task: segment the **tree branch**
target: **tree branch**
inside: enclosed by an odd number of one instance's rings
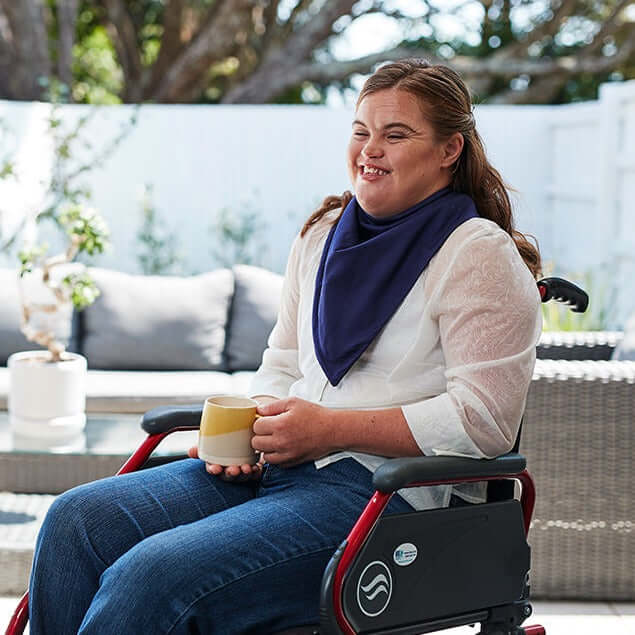
[[[260,103],[269,101],[288,88],[297,85],[303,81],[313,81],[325,84],[334,81],[344,80],[354,73],[367,74],[371,72],[375,66],[385,61],[401,59],[420,56],[422,52],[417,50],[403,47],[398,47],[393,49],[351,60],[341,61],[334,61],[328,64],[322,64],[309,61],[302,63],[291,62],[275,65],[269,64],[265,69],[264,65],[246,81],[228,92],[223,99],[222,103]],[[445,61],[426,52],[422,55],[432,63],[446,63]]]
[[[265,54],[274,43],[280,41],[281,28],[277,21],[277,17],[280,0],[269,0],[263,12],[264,31],[260,39],[257,49],[261,57]]]
[[[196,32],[186,42],[181,39],[181,32],[186,21],[185,10],[187,3],[183,0],[175,0],[179,7],[172,1],[171,15],[165,17],[171,24],[164,22],[164,32],[159,53],[159,58],[152,68],[150,80],[144,88],[143,95],[144,99],[152,99],[170,68],[187,50],[200,37],[212,28],[219,12],[227,0],[217,0],[207,11],[197,25]],[[195,98],[199,96],[191,92],[195,86],[203,86],[206,71],[201,64],[199,77],[194,73],[183,81],[182,88],[183,92]],[[178,14],[178,26],[179,32],[176,37],[168,37],[168,41],[164,43],[168,28],[176,28],[177,12]]]
[[[152,67],[151,76],[147,90],[152,91],[160,79],[165,73],[170,64],[178,55],[184,46],[181,39],[181,34],[183,15],[183,11],[185,4],[185,0],[168,0],[164,11],[163,32],[161,40],[158,58]]]
[[[433,64],[442,64],[451,65],[444,60],[433,55],[426,51],[420,51],[402,47],[398,47],[393,49],[351,60],[341,61],[335,61],[328,64],[321,64],[310,62],[296,66],[297,70],[288,78],[294,86],[300,81],[314,81],[318,83],[325,83],[344,80],[354,73],[365,74],[372,72],[375,67],[383,62],[416,57],[423,57]],[[289,68],[286,72],[289,76]]]
[[[577,4],[577,0],[560,0],[558,8],[553,11],[553,0],[551,4],[553,15],[547,18],[539,25],[533,28],[529,33],[529,41],[519,42],[521,47],[541,40],[546,37],[555,35],[560,29],[563,23],[573,12]]]
[[[9,83],[10,69],[15,66],[15,57],[10,45],[11,34],[8,21],[0,5],[0,96],[5,97],[11,97]]]
[[[106,9],[109,22],[108,26],[125,79],[125,93],[122,98],[128,102],[138,102],[141,98],[142,90],[141,81],[143,71],[135,27],[132,19],[122,0],[103,0]]]
[[[622,10],[634,2],[631,0],[621,0],[614,8],[610,15],[602,24],[601,28],[595,36],[593,40],[585,49],[591,52],[595,52],[601,48],[605,38],[614,34],[619,30],[621,25],[619,24],[617,19]],[[635,34],[631,28],[631,37],[635,37]]]
[[[298,15],[307,9],[312,2],[312,0],[299,0],[291,12],[289,17],[284,25],[282,29],[281,36],[281,40],[284,41],[288,38],[293,31]]]
[[[79,0],[58,0],[57,5],[57,14],[59,37],[59,52],[57,64],[59,79],[70,88],[72,84],[72,52],[75,39],[75,35],[78,5]]]
[[[297,62],[301,62],[307,59],[317,46],[326,40],[332,33],[332,26],[335,21],[344,15],[350,14],[352,7],[358,0],[327,0],[321,10],[301,27],[290,35],[280,50],[280,57]]]
[[[260,103],[268,101],[288,88],[298,84],[298,79],[289,81],[289,76],[298,77],[297,67],[307,68],[307,61],[314,49],[331,35],[333,23],[340,17],[349,13],[357,0],[327,0],[321,11],[296,31],[292,33],[281,47],[270,50],[254,73],[245,81],[231,88],[222,99],[222,103]]]
[[[509,90],[499,93],[487,100],[487,104],[540,104],[549,103],[555,98],[569,78],[568,74],[560,72],[549,76],[540,77],[536,82],[532,82],[526,90],[519,91]]]
[[[454,68],[460,73],[467,77],[484,73],[492,75],[509,76],[524,74],[532,76],[545,76],[562,72],[571,75],[579,73],[599,73],[608,71],[629,58],[635,47],[635,37],[627,41],[615,56],[584,56],[584,50],[576,52],[576,56],[567,56],[555,58],[524,59],[473,58],[462,56],[458,56],[445,63]]]
[[[277,24],[277,18],[280,0],[269,0],[267,5],[264,9],[263,15],[265,27],[265,33],[269,33],[275,31]]]
[[[42,88],[38,81],[41,77],[49,78],[51,70],[50,59],[48,49],[48,37],[44,17],[44,7],[43,0],[23,0],[16,2],[9,0],[0,0],[0,5],[4,11],[12,36],[12,41],[16,64],[8,80],[11,92],[23,99],[39,99],[42,94]]]
[[[304,81],[312,81],[323,84],[343,80],[355,73],[367,74],[378,64],[385,61],[421,56],[427,59],[432,63],[450,66],[467,79],[474,78],[482,80],[488,77],[512,77],[516,75],[525,74],[535,78],[563,74],[569,76],[581,73],[600,73],[610,70],[628,59],[635,48],[635,37],[623,45],[615,56],[573,57],[530,59],[516,59],[480,58],[458,56],[450,60],[443,60],[425,51],[400,47],[353,60],[337,61],[327,64],[321,64],[313,62],[280,64],[274,67],[262,67],[243,83],[233,88],[223,99],[223,103],[259,103],[270,100],[285,90]]]
[[[187,102],[207,81],[206,72],[210,64],[216,60],[220,61],[234,54],[249,36],[252,10],[259,0],[218,0],[219,6],[213,20],[207,23],[192,41],[173,62],[161,80],[148,98],[158,102]],[[189,88],[186,92],[181,91],[183,87]]]

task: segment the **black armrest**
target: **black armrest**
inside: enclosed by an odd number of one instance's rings
[[[520,454],[511,453],[494,459],[477,459],[447,456],[427,456],[391,459],[382,464],[373,475],[373,484],[376,489],[384,493],[393,492],[411,483],[422,483],[487,477],[522,473],[526,466],[526,459]]]
[[[173,428],[182,427],[199,427],[203,408],[203,404],[194,404],[196,405],[176,406],[162,406],[156,407],[146,412],[143,416],[141,422],[141,426],[143,430],[150,434],[155,434],[167,432]]]

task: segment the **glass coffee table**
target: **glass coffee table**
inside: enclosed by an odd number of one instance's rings
[[[19,493],[58,493],[82,483],[114,474],[147,436],[140,426],[141,415],[121,413],[87,413],[87,422],[84,432],[75,438],[55,444],[14,436],[11,430],[7,411],[0,411],[0,491],[9,491]],[[155,464],[185,455],[187,449],[197,443],[197,431],[177,432],[164,439],[153,454]]]

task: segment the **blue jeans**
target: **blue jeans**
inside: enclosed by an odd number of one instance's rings
[[[312,462],[289,468],[266,466],[261,482],[229,483],[207,473],[201,460],[187,459],[143,471],[110,478],[77,487],[58,497],[50,508],[37,540],[30,586],[30,632],[34,635],[106,634],[204,634],[273,633],[291,627],[319,622],[319,588],[324,568],[374,492],[369,471],[352,459],[343,459],[317,471]],[[411,506],[395,494],[385,513],[410,512]]]

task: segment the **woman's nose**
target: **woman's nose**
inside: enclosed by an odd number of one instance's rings
[[[378,157],[383,155],[383,150],[380,143],[375,139],[369,138],[365,144],[362,149],[362,153],[366,158]]]

